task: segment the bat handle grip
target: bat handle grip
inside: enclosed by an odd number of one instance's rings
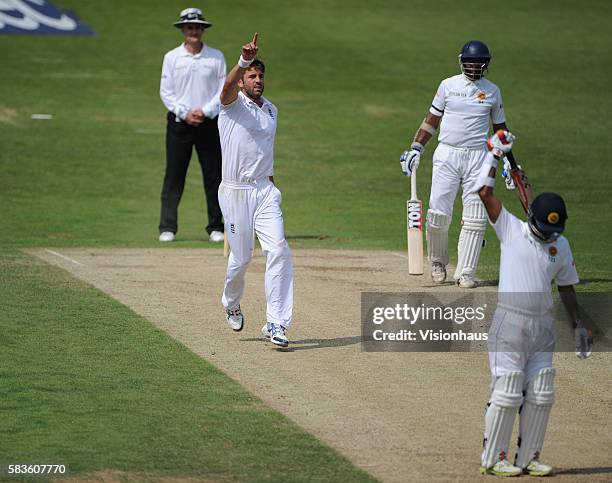
[[[511,169],[516,170],[514,169],[518,169],[518,166],[515,159],[513,154],[512,151],[510,151],[505,155],[508,160],[510,164]]]
[[[414,170],[411,175],[411,200],[416,200],[417,198],[417,191],[416,174],[416,170]]]

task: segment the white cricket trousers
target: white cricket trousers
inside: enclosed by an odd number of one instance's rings
[[[220,184],[218,195],[220,206],[224,217],[225,231],[231,251],[229,256],[222,303],[225,308],[235,308],[240,302],[244,292],[246,271],[251,260],[254,244],[254,234],[256,234],[266,258],[265,289],[267,304],[267,322],[279,324],[288,329],[292,319],[293,301],[293,272],[292,255],[284,234],[284,224],[281,209],[281,191],[267,178],[247,183],[233,183],[224,181]]]
[[[462,201],[464,206],[472,202],[481,203],[478,193],[474,191],[474,185],[478,179],[479,173],[487,154],[486,145],[482,149],[466,148],[458,148],[439,143],[433,155],[433,161],[432,184],[429,205],[429,210],[452,216],[454,203],[459,187],[463,187]]]
[[[531,381],[541,369],[552,368],[553,356],[555,345],[554,318],[549,314],[531,315],[521,314],[498,305],[489,331],[488,340],[489,359],[492,378],[493,381],[508,373],[520,371],[524,372],[526,382]]]

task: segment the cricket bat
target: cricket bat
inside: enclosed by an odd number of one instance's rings
[[[526,214],[528,214],[530,205],[534,198],[532,189],[530,184],[526,182],[526,178],[523,171],[519,167],[511,150],[504,156],[507,158],[510,165],[510,175],[517,189],[519,200]],[[502,142],[504,142],[505,135],[503,130],[497,131],[497,135]]]
[[[519,169],[513,154],[511,151],[506,154],[506,158],[508,159],[511,168],[509,173],[517,189],[519,200],[526,214],[529,214],[529,209],[533,196],[531,189],[531,185],[526,183],[524,174],[521,169]]]
[[[408,257],[409,275],[422,275],[424,270],[423,263],[423,243],[422,220],[422,202],[417,198],[416,169],[411,176],[411,194],[410,198],[407,202],[407,233]]]

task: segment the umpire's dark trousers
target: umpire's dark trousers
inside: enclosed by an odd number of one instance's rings
[[[217,118],[211,119],[206,118],[198,127],[191,126],[184,122],[177,122],[174,114],[169,112],[167,116],[166,145],[166,167],[161,196],[161,210],[159,232],[178,232],[178,207],[183,193],[186,176],[192,153],[193,146],[195,146],[202,172],[204,189],[206,196],[208,215],[208,223],[206,230],[209,234],[213,231],[223,232],[222,215],[218,200],[218,190],[221,180],[221,152],[217,122]]]

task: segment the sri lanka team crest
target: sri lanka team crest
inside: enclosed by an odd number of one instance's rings
[[[487,97],[485,92],[484,91],[480,91],[477,95],[477,97],[480,103],[484,102],[485,101]]]
[[[60,11],[48,1],[44,0],[0,0],[0,34],[49,34],[72,35],[95,35],[91,29],[79,21],[73,13]]]
[[[558,252],[558,250],[556,246],[550,246],[548,250],[549,254],[549,258],[551,262],[555,262],[556,258],[555,258]]]
[[[556,212],[552,212],[548,214],[547,219],[548,223],[552,224],[556,224],[559,220],[559,214]]]

